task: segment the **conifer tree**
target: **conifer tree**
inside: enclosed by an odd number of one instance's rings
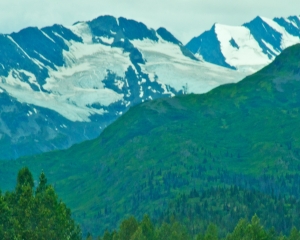
[[[148,215],[145,215],[143,218],[142,223],[141,221],[140,226],[142,230],[143,235],[145,236],[147,240],[154,240],[155,238],[155,231],[154,226],[151,221]]]
[[[125,220],[121,223],[119,234],[119,239],[122,240],[130,240],[130,239],[137,229],[138,227],[138,223],[136,219],[133,216]]]
[[[75,223],[71,216],[71,212],[63,202],[59,201],[54,189],[51,185],[47,185],[47,180],[45,174],[41,172],[39,184],[35,192],[34,189],[34,183],[32,175],[28,168],[22,168],[18,173],[16,189],[12,192],[8,192],[3,196],[0,192],[0,239],[9,240],[15,239],[30,240],[34,239],[45,240],[63,240],[67,239],[72,240],[81,240],[81,232],[79,226],[75,224]]]

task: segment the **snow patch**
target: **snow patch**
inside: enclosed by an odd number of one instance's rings
[[[51,38],[43,31],[40,30],[42,34],[46,37],[51,41],[54,43],[56,42]]]
[[[144,95],[144,94],[142,86],[140,86],[140,92],[139,96],[141,99]]]
[[[46,79],[46,84],[43,86],[45,90],[49,91],[52,99],[52,103],[48,102],[49,103],[44,102],[44,105],[50,105],[47,107],[53,110],[55,103],[62,102],[65,108],[60,108],[54,109],[61,114],[71,120],[80,121],[89,121],[89,116],[95,113],[102,114],[105,112],[101,109],[99,110],[88,107],[95,103],[99,103],[104,106],[107,106],[119,100],[123,99],[123,94],[118,94],[110,89],[104,88],[103,80],[107,77],[107,70],[109,70],[124,78],[126,69],[132,65],[129,58],[129,53],[123,53],[122,49],[114,48],[100,44],[86,44],[75,42],[73,42],[68,51],[64,51],[65,66],[57,68],[57,71],[49,69],[49,78]],[[117,81],[118,86],[121,90],[125,82],[120,81]],[[36,105],[41,106],[41,104],[36,103]]]
[[[145,64],[141,64],[140,66],[143,72],[147,73],[149,78],[152,82],[156,81],[160,83],[165,87],[165,91],[169,92],[164,85],[172,86],[177,91],[183,90],[183,86],[188,85],[189,92],[198,93],[204,93],[222,84],[236,82],[242,79],[251,72],[244,71],[236,71],[208,63],[193,60],[183,55],[179,46],[161,39],[157,42],[148,39],[140,40],[133,40],[132,43],[143,55],[147,61]]]
[[[70,27],[68,27],[73,33],[77,35],[77,36],[82,38],[84,43],[92,44],[91,43],[93,42],[92,39],[93,36],[91,30],[89,26],[86,22],[80,22]]]
[[[220,24],[216,24],[215,29],[217,37],[221,44],[221,51],[226,60],[227,63],[233,66],[235,66],[239,69],[240,66],[262,65],[266,65],[272,61],[263,53],[261,48],[257,42],[251,34],[249,29],[243,26],[229,26]],[[230,42],[231,39],[233,39],[239,47],[238,49],[232,46]]]
[[[274,49],[274,47],[270,44],[264,40],[262,38],[262,41],[267,47],[268,48],[276,54],[279,55],[280,53],[278,50]],[[270,54],[272,54],[271,52]]]
[[[96,38],[102,39],[100,40],[103,42],[111,45],[113,43],[114,39],[115,38],[109,38],[101,36]]]
[[[272,28],[276,31],[280,33],[282,35],[281,44],[281,48],[284,49],[297,43],[300,43],[300,38],[289,34],[290,33],[287,33],[285,29],[277,23],[274,21],[270,19],[265,17],[261,17],[262,20]]]

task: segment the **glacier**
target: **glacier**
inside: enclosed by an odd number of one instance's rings
[[[29,27],[13,34],[0,34],[0,159],[9,159],[21,156],[70,147],[72,144],[97,137],[104,128],[134,105],[154,99],[190,93],[205,93],[220,85],[237,82],[272,61],[283,49],[299,40],[298,32],[299,26],[295,18],[271,20],[260,18],[242,26],[237,27],[215,24],[211,30],[195,40],[193,44],[184,45],[164,28],[152,29],[138,21],[110,16],[101,16],[90,21],[76,23],[71,26],[56,25],[40,28]],[[276,38],[273,42],[269,40],[270,31],[258,41],[258,33],[253,31],[253,24],[272,29],[276,32],[274,36],[281,36],[280,41]],[[199,45],[200,39],[203,44]]]

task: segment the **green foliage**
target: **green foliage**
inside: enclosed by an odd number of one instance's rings
[[[148,240],[153,240],[155,239],[154,230],[154,226],[151,221],[148,215],[145,215],[143,218],[143,219],[140,224],[140,230],[145,238]]]
[[[220,187],[212,188],[199,192],[193,188],[188,194],[179,194],[176,199],[169,202],[168,207],[161,211],[156,212],[159,217],[154,219],[156,222],[161,223],[167,220],[172,216],[184,225],[193,236],[199,233],[204,233],[211,222],[218,226],[218,230],[219,236],[225,237],[227,233],[233,231],[236,224],[241,218],[245,218],[245,221],[251,220],[252,216],[257,213],[261,218],[261,223],[266,229],[287,234],[291,231],[292,226],[300,226],[299,212],[300,208],[300,201],[292,197],[276,197],[253,190],[245,190],[235,186],[230,187]]]
[[[32,174],[31,173],[27,167],[23,167],[19,172],[17,177],[16,194],[21,194],[22,190],[22,189],[24,186],[28,186],[28,189],[32,189],[34,187],[34,183]]]
[[[288,240],[299,240],[300,238],[300,232],[296,229],[298,228],[294,227],[292,229],[289,237]]]
[[[8,192],[4,195],[0,194],[0,239],[16,239],[29,240],[34,239],[57,240],[61,239],[62,240],[68,239],[73,240],[77,240],[81,239],[81,232],[79,228],[72,219],[70,210],[59,200],[52,186],[46,184],[47,180],[44,173],[41,174],[39,184],[34,195],[34,183],[32,175],[28,168],[24,168],[19,171],[16,189],[14,192]]]
[[[155,226],[156,227],[151,228],[151,239],[156,240],[219,240],[217,239],[224,240],[299,240],[300,234],[298,230],[294,227],[291,231],[290,236],[285,236],[281,234],[276,234],[273,230],[267,231],[266,230],[262,224],[261,226],[260,220],[257,215],[254,215],[249,223],[246,219],[240,219],[232,232],[226,232],[227,237],[221,238],[219,237],[217,225],[213,224],[209,224],[205,232],[201,232],[195,237],[189,235],[184,227],[179,222],[175,221],[168,223],[164,222]],[[148,240],[148,238],[143,230],[144,218],[141,222],[137,222],[133,217],[128,218],[130,219],[125,219],[121,224],[119,231],[115,231],[110,234],[107,230],[101,240],[119,239],[122,234],[124,240]],[[124,226],[128,226],[127,232],[130,233],[125,236],[122,232],[124,232]],[[147,219],[148,224],[153,225],[149,219]],[[134,223],[135,228],[132,228],[132,223]],[[147,232],[150,233],[148,228]]]
[[[133,235],[137,230],[138,228],[138,224],[137,220],[133,217],[131,217],[123,221],[120,227],[119,236],[119,240],[130,240]]]
[[[204,240],[218,240],[218,231],[217,226],[213,224],[209,224],[209,225],[206,231],[204,238]]]
[[[147,237],[143,234],[143,231],[141,227],[138,227],[138,228],[135,232],[130,239],[131,240],[146,240],[149,238],[145,238]]]
[[[233,232],[229,234],[228,235],[226,239],[227,240],[231,240],[240,239],[242,240],[245,235],[246,237],[248,224],[247,221],[245,219],[241,219],[238,223]]]

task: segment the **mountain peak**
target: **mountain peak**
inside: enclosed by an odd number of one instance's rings
[[[255,18],[241,26],[229,26],[215,23],[209,31],[206,31],[199,36],[192,39],[186,46],[193,54],[198,54],[206,61],[226,67],[240,69],[238,70],[256,71],[272,61],[281,51],[287,47],[300,42],[300,21],[298,17],[276,18],[274,20],[261,16],[256,16]],[[206,49],[213,49],[212,54],[208,54]]]
[[[158,28],[156,31],[164,40],[175,44],[182,45],[182,43],[176,38],[166,29],[162,27]]]
[[[67,28],[57,24],[39,29],[34,27],[30,27],[9,35],[0,35],[0,88],[5,91],[0,93],[2,113],[0,117],[0,158],[14,158],[19,156],[68,147],[72,144],[96,137],[110,123],[134,105],[146,101],[159,98],[164,98],[186,93],[189,85],[192,92],[197,93],[205,92],[220,84],[239,80],[245,75],[216,66],[201,62],[165,28],[160,28],[156,31],[137,21],[122,17],[116,18],[109,15],[104,15],[87,22],[78,22]],[[6,113],[5,109],[16,109]],[[12,145],[9,151],[6,144]],[[20,121],[9,121],[14,118]]]

